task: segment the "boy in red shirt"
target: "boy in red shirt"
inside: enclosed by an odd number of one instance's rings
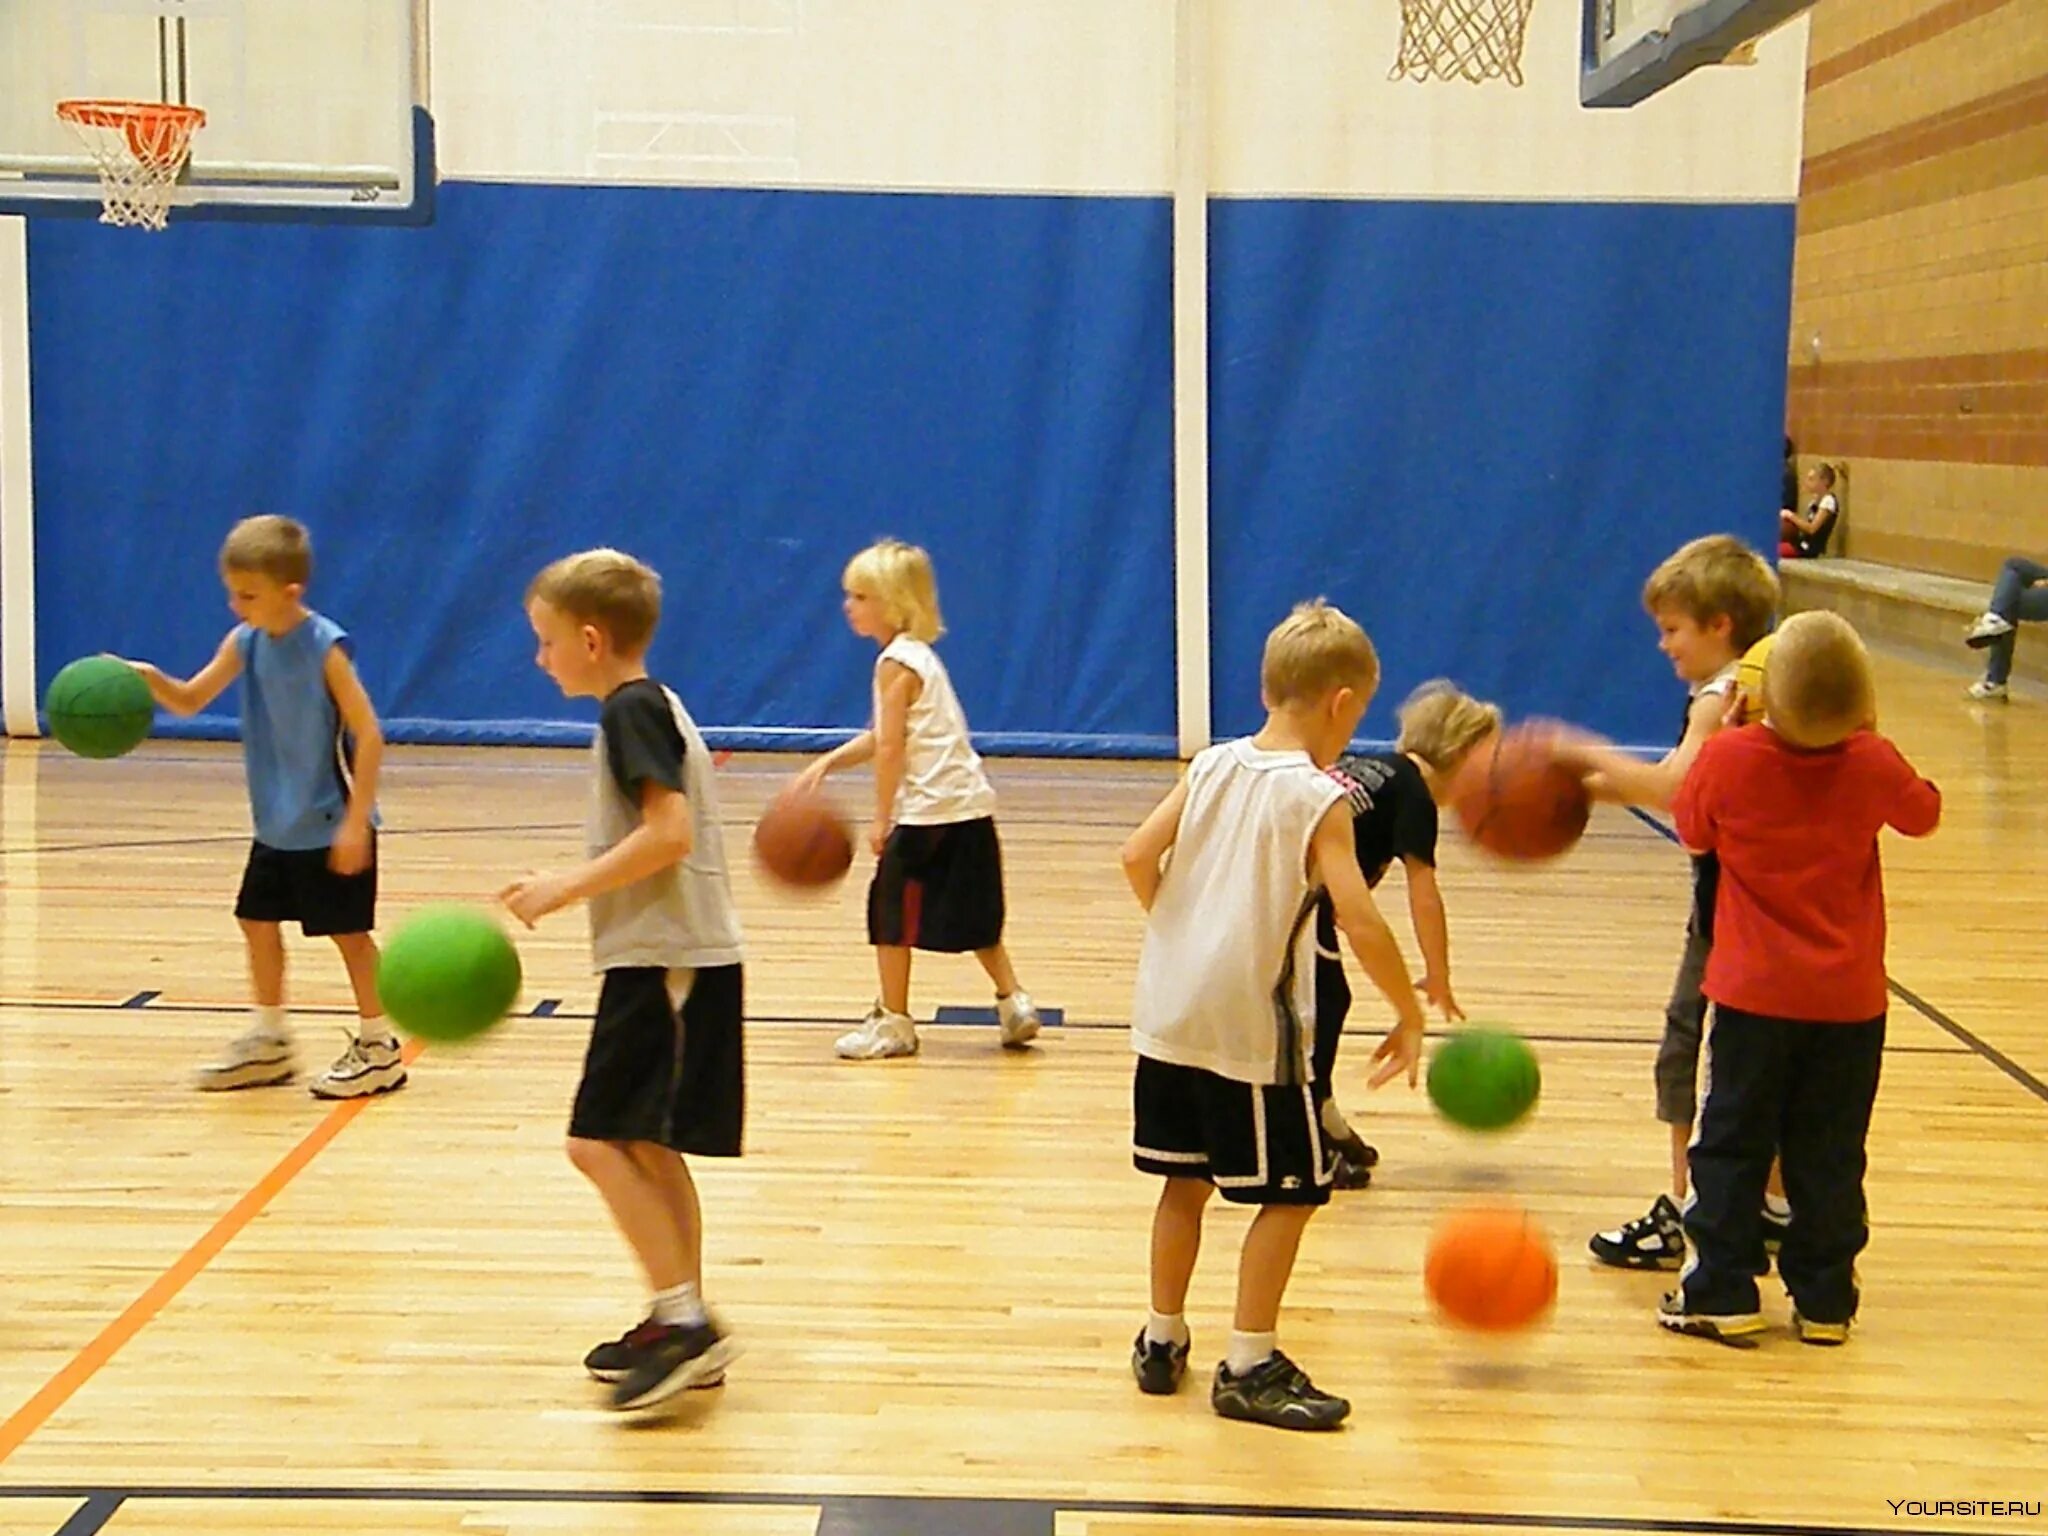
[[[1708,1087],[1689,1154],[1692,1190],[1683,1219],[1693,1258],[1659,1309],[1659,1322],[1673,1330],[1735,1343],[1764,1330],[1755,1278],[1767,1271],[1758,1209],[1775,1148],[1795,1212],[1777,1260],[1794,1305],[1793,1328],[1807,1344],[1842,1344],[1859,1305],[1854,1261],[1869,1240],[1864,1195],[1865,1143],[1879,1077],[1886,1018],[1885,919],[1877,833],[1887,825],[1908,836],[1926,836],[1939,824],[1940,795],[1875,727],[1875,690],[1868,656],[1854,630],[1836,614],[1810,611],[1782,624],[1764,675],[1765,722],[1719,733],[1704,744],[1673,805],[1677,831],[1688,849],[1719,854],[1721,877],[1703,991],[1715,1009],[1706,1045]]]

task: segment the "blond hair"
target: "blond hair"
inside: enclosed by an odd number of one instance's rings
[[[555,560],[536,575],[527,590],[526,602],[541,601],[580,622],[602,628],[619,654],[631,658],[645,653],[662,612],[660,575],[644,563],[617,550],[598,547]]]
[[[1799,747],[1823,748],[1835,745],[1871,722],[1875,711],[1875,681],[1867,650],[1854,628],[1837,613],[1812,610],[1791,616],[1779,628],[1764,670],[1764,703],[1769,724],[1781,737]]]
[[[874,597],[880,604],[884,618],[895,629],[929,645],[946,632],[940,610],[935,573],[930,557],[923,548],[892,538],[883,538],[856,554],[843,569],[842,586]]]
[[[290,518],[268,513],[243,519],[230,530],[220,550],[219,563],[224,571],[261,574],[281,584],[305,586],[310,580],[312,564],[310,536],[303,525]]]
[[[1503,718],[1500,708],[1467,695],[1446,679],[1435,679],[1419,685],[1400,706],[1397,750],[1417,756],[1439,775],[1449,775],[1474,747],[1501,729]]]
[[[1644,606],[1652,615],[1673,608],[1703,626],[1724,615],[1731,620],[1730,642],[1739,655],[1768,632],[1779,601],[1779,580],[1767,562],[1750,546],[1732,535],[1714,534],[1692,540],[1664,560],[1650,575],[1641,594]]]
[[[1262,693],[1269,708],[1318,702],[1342,686],[1368,696],[1378,687],[1380,668],[1375,649],[1362,628],[1344,612],[1320,598],[1297,605],[1268,635],[1263,654],[1261,678]]]

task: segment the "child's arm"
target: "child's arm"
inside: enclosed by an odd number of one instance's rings
[[[1569,732],[1559,735],[1553,747],[1559,759],[1591,776],[1598,798],[1668,812],[1699,750],[1727,718],[1728,700],[1724,693],[1702,693],[1690,706],[1685,734],[1678,747],[1654,764],[1643,762],[1595,740]]]
[[[871,729],[862,732],[814,761],[797,776],[796,787],[804,792],[815,792],[830,773],[864,764],[873,759],[876,753],[875,732]]]
[[[324,678],[341,718],[355,744],[349,803],[328,858],[334,872],[350,876],[368,867],[371,859],[371,821],[385,743],[376,711],[351,662],[340,645],[330,646],[323,667]]]
[[[1120,852],[1121,863],[1127,880],[1142,907],[1149,913],[1163,878],[1161,861],[1177,839],[1178,828],[1187,797],[1187,781],[1184,776],[1155,807],[1126,841]]]
[[[922,681],[914,671],[898,662],[884,661],[878,693],[877,716],[873,734],[874,747],[876,810],[870,834],[871,849],[879,856],[891,829],[897,792],[903,780],[907,751],[908,712],[921,691]]]
[[[1309,876],[1323,884],[1331,896],[1336,922],[1366,973],[1391,1004],[1397,1015],[1397,1025],[1374,1053],[1373,1060],[1380,1065],[1368,1080],[1374,1088],[1405,1072],[1411,1087],[1416,1084],[1425,1022],[1406,965],[1391,932],[1377,908],[1357,862],[1352,810],[1340,799],[1323,818],[1312,837]]]
[[[1403,859],[1411,919],[1418,944],[1425,962],[1426,973],[1419,986],[1427,1000],[1441,1011],[1448,1022],[1465,1018],[1451,990],[1447,919],[1435,868],[1420,858],[1410,856]]]
[[[1888,741],[1900,771],[1900,781],[1891,811],[1887,815],[1887,824],[1904,835],[1917,838],[1930,835],[1938,828],[1941,812],[1941,796],[1938,787],[1920,775]]]
[[[551,876],[530,875],[505,887],[498,895],[511,913],[530,929],[543,917],[563,907],[641,881],[689,857],[694,841],[693,817],[688,800],[681,792],[650,778],[641,784],[641,822],[632,832],[604,852],[571,871]]]
[[[150,662],[123,661],[141,676],[157,703],[177,715],[188,716],[198,713],[220,695],[242,672],[242,664],[236,631],[231,631],[207,665],[190,679],[180,680],[171,678]]]

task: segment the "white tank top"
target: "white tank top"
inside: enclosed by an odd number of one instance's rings
[[[1302,751],[1263,751],[1247,739],[1220,744],[1201,752],[1189,766],[1187,797],[1168,867],[1150,912],[1141,951],[1133,1013],[1133,1044],[1139,1055],[1261,1085],[1307,1082],[1314,986],[1313,886],[1306,867],[1314,830],[1345,790]]]
[[[922,686],[908,711],[904,776],[896,795],[893,820],[902,825],[941,825],[992,817],[997,799],[970,741],[968,725],[945,668],[930,644],[900,634],[881,651],[876,667],[873,691],[875,720],[880,721],[882,664],[894,661],[916,674]]]

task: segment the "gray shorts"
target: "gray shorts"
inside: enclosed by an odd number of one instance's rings
[[[1701,989],[1711,941],[1692,923],[1688,923],[1685,946],[1665,1014],[1665,1026],[1655,1063],[1656,1119],[1670,1125],[1690,1125],[1694,1121],[1697,1102],[1697,1072],[1707,1003]]]

